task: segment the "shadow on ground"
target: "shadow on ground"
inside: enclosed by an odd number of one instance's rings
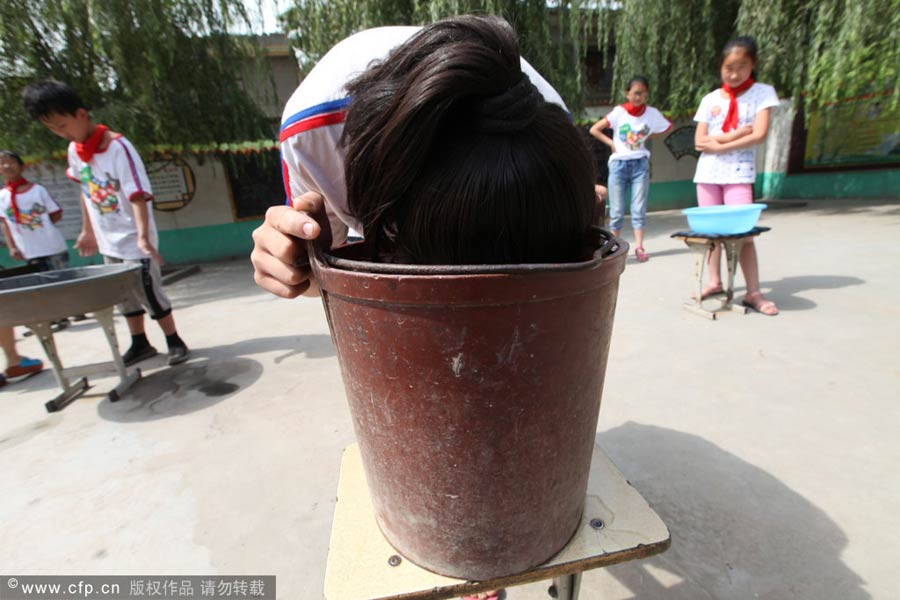
[[[835,275],[803,275],[783,278],[779,280],[762,282],[760,287],[773,290],[766,296],[776,303],[780,311],[794,311],[809,310],[817,307],[816,303],[799,295],[803,292],[814,290],[827,290],[865,284],[865,280],[856,277]]]
[[[643,561],[613,566],[605,570],[633,593],[634,598],[680,600],[772,598],[860,600],[870,598],[860,577],[843,563],[840,555],[849,542],[845,533],[824,512],[770,474],[696,435],[630,422],[597,435],[597,441],[661,517],[671,531],[672,545],[666,553]]]
[[[196,355],[208,355],[212,358],[217,357],[244,356],[265,352],[279,351],[283,353],[275,357],[276,364],[295,355],[304,355],[308,358],[327,358],[335,355],[335,350],[330,335],[318,334],[302,335],[278,336],[242,340],[226,345],[196,349],[192,352]]]
[[[118,402],[112,403],[107,399],[98,404],[98,415],[106,420],[125,423],[150,421],[193,413],[207,408],[250,386],[258,380],[263,371],[262,365],[255,360],[244,358],[234,358],[219,360],[202,358],[167,369],[159,370],[138,380]]]
[[[334,348],[329,335],[301,335],[251,339],[221,346],[192,349],[192,357],[189,362],[173,367],[160,369],[143,377],[115,404],[105,400],[98,405],[98,413],[104,419],[120,422],[141,422],[173,417],[203,410],[224,400],[241,390],[251,387],[262,375],[263,365],[250,356],[260,353],[276,351],[283,352],[273,360],[278,363],[292,356],[304,354],[307,358],[322,358],[334,356]],[[163,360],[162,355],[151,360],[159,364]],[[146,369],[152,362],[146,361],[139,365]]]

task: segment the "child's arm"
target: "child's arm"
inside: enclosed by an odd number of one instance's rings
[[[601,141],[611,149],[614,154],[615,151],[615,146],[613,140],[604,134],[602,130],[609,128],[610,126],[608,119],[604,117],[593,125],[590,129],[589,132],[592,136]]]
[[[730,132],[720,134],[712,137],[716,142],[723,143],[727,143],[743,137],[752,133],[753,131],[753,127],[749,125],[745,125]]]
[[[695,136],[695,143],[696,149],[702,152],[713,153],[729,152],[757,145],[763,142],[766,137],[770,120],[770,108],[766,108],[756,113],[752,128],[752,132],[730,142],[720,143],[708,135],[708,124],[699,122]],[[701,140],[701,127],[703,131]]]
[[[95,235],[93,231],[91,222],[89,217],[87,203],[89,200],[82,194],[81,198],[82,228],[76,240],[74,246],[82,257],[91,256],[99,251]]]
[[[13,239],[8,225],[6,219],[0,219],[0,227],[2,227],[3,233],[9,252],[11,258],[22,261],[25,259],[21,252],[16,245]]]
[[[59,205],[50,195],[46,188],[42,186],[39,188],[49,215],[50,221],[54,224],[61,220],[62,216],[62,209]]]
[[[130,200],[134,209],[135,221],[138,234],[138,239],[137,244],[140,251],[144,254],[149,256],[160,265],[164,264],[164,260],[150,241],[149,234],[149,210],[147,202],[153,198],[143,191],[132,196]]]

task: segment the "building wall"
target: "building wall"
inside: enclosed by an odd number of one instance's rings
[[[263,218],[240,219],[236,217],[234,201],[224,165],[215,157],[201,161],[188,157],[187,162],[194,174],[196,187],[193,199],[185,207],[172,212],[154,211],[160,235],[160,250],[167,263],[178,264],[248,256],[252,248],[252,232],[261,222]],[[793,112],[788,102],[784,102],[774,114],[768,139],[757,155],[758,176],[755,191],[757,197],[764,199],[794,198],[807,199],[842,197],[881,197],[900,199],[900,169],[861,170],[821,173],[787,174]],[[649,201],[650,211],[693,206],[696,201],[692,180],[697,160],[688,154],[677,159],[661,137],[651,140],[651,181]],[[47,163],[26,170],[25,176],[46,186],[65,210],[60,226],[71,248],[81,226],[79,188],[64,176],[64,163]],[[289,61],[274,70],[279,94],[289,95],[295,86],[290,65]],[[101,262],[98,257],[84,259],[69,251],[73,266]],[[0,252],[0,265],[14,266],[4,245]],[[610,107],[594,107],[592,112],[594,119],[606,114]],[[673,130],[693,124],[689,119],[676,121]],[[272,199],[271,205],[281,204],[281,196]]]
[[[160,237],[160,252],[168,264],[177,264],[217,260],[248,256],[252,248],[252,231],[262,222],[261,218],[240,220],[235,218],[233,198],[224,165],[216,158],[208,158],[201,162],[194,158],[187,158],[187,162],[193,172],[195,180],[195,195],[186,206],[173,212],[153,211]],[[25,178],[43,184],[64,210],[59,226],[70,248],[70,262],[72,266],[102,263],[99,257],[80,258],[72,247],[81,228],[80,187],[65,177],[65,164],[61,162],[46,162],[37,167],[29,167],[25,173]],[[17,263],[11,259],[4,244],[0,256],[0,265],[13,266]],[[282,197],[272,199],[272,205],[282,202]],[[148,170],[152,170],[155,163],[148,163]]]

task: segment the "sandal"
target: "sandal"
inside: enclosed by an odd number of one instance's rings
[[[741,302],[743,306],[765,315],[770,316],[776,316],[779,312],[774,302],[768,300],[763,297],[761,292],[757,291],[745,295]]]
[[[649,259],[649,255],[645,252],[643,246],[637,246],[635,249],[635,255],[638,262],[645,262]]]
[[[718,285],[707,284],[703,289],[701,293],[701,300],[705,300],[713,296],[725,293],[724,292],[724,289],[721,283],[717,284]],[[696,300],[696,295],[692,294],[691,298]]]
[[[33,359],[23,356],[18,364],[9,366],[5,372],[6,379],[11,379],[35,373],[41,371],[43,368],[43,363],[38,359]]]

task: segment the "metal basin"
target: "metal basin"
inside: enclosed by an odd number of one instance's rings
[[[139,289],[140,265],[117,264],[80,267],[16,276],[0,280],[0,326],[11,326],[54,321],[73,315],[96,311],[117,304],[135,296]]]

